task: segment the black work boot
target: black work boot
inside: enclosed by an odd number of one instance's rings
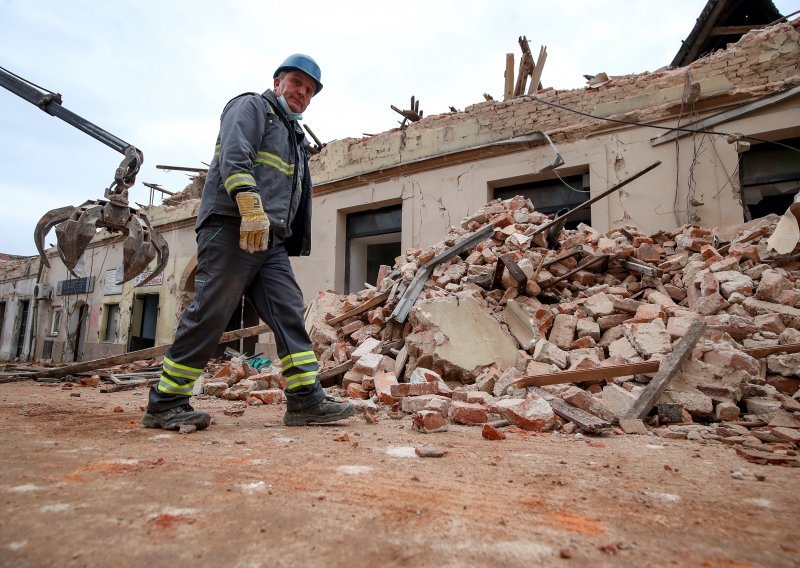
[[[207,428],[211,422],[211,418],[209,414],[204,412],[196,411],[188,403],[180,406],[175,407],[159,412],[147,411],[142,420],[143,426],[147,428],[161,428],[167,430],[179,430],[182,425],[193,425],[199,430]]]
[[[305,409],[296,411],[287,411],[284,416],[283,420],[285,425],[290,426],[300,426],[333,422],[345,419],[351,417],[355,412],[355,408],[352,403],[344,401],[337,401],[331,397],[326,396],[324,399],[315,405]]]

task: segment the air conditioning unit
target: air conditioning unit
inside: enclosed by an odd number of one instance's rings
[[[46,300],[52,300],[54,295],[54,291],[52,287],[44,284],[36,284],[34,290],[34,295],[35,299]]]

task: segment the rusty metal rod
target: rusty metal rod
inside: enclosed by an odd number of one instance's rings
[[[657,161],[630,177],[618,183],[599,195],[577,206],[550,222],[541,227],[528,236],[533,237],[548,230],[562,221],[571,217],[577,212],[589,206],[619,189],[660,165],[662,161]]]
[[[570,252],[566,254],[551,260],[543,263],[543,268],[547,268],[552,265],[567,259],[577,256],[582,255],[584,252],[582,245],[576,245],[575,249]]]

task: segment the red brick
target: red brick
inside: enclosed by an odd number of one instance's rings
[[[455,423],[471,425],[476,424],[482,424],[488,422],[488,412],[486,408],[480,405],[463,402],[453,402],[450,407],[450,419]]]
[[[400,398],[408,396],[416,396],[432,394],[437,394],[439,391],[437,382],[426,382],[424,383],[404,383],[392,384],[390,387],[390,394],[396,398]]]
[[[346,393],[347,398],[361,399],[367,399],[369,396],[367,391],[363,388],[363,386],[357,383],[352,383],[347,386]]]
[[[439,412],[424,410],[414,414],[412,418],[412,426],[414,430],[425,433],[439,432],[447,430],[446,420]]]
[[[495,441],[499,440],[503,440],[507,438],[506,434],[502,431],[488,424],[484,424],[482,431],[482,437],[485,439]]]
[[[385,373],[374,377],[374,386],[379,400],[385,404],[391,405],[397,403],[399,399],[391,395],[391,386],[398,384],[396,376],[392,373]]]
[[[255,398],[266,404],[280,404],[284,402],[285,396],[283,390],[275,389],[267,389],[269,390],[253,391],[249,393],[250,398]]]
[[[551,429],[554,423],[555,416],[549,404],[545,399],[534,394],[530,394],[527,398],[517,405],[507,409],[505,414],[506,418],[522,429],[533,431],[542,431]]]

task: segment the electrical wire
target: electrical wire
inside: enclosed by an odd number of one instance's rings
[[[778,23],[787,22],[789,18],[797,14],[800,14],[800,10],[797,10],[793,12],[774,21],[764,26],[765,27],[769,27]]]
[[[800,148],[796,148],[787,144],[740,133],[731,133],[681,127],[672,127],[641,123],[633,121],[597,116],[552,102],[545,100],[533,95],[523,95],[520,97],[531,99],[544,104],[550,106],[590,118],[608,122],[661,130],[713,135],[718,136],[732,137],[777,145],[791,150],[800,153]]]
[[[553,171],[562,184],[571,190],[583,194],[589,194],[590,190],[579,189],[572,186],[567,183],[560,175],[557,169],[551,171]]]

